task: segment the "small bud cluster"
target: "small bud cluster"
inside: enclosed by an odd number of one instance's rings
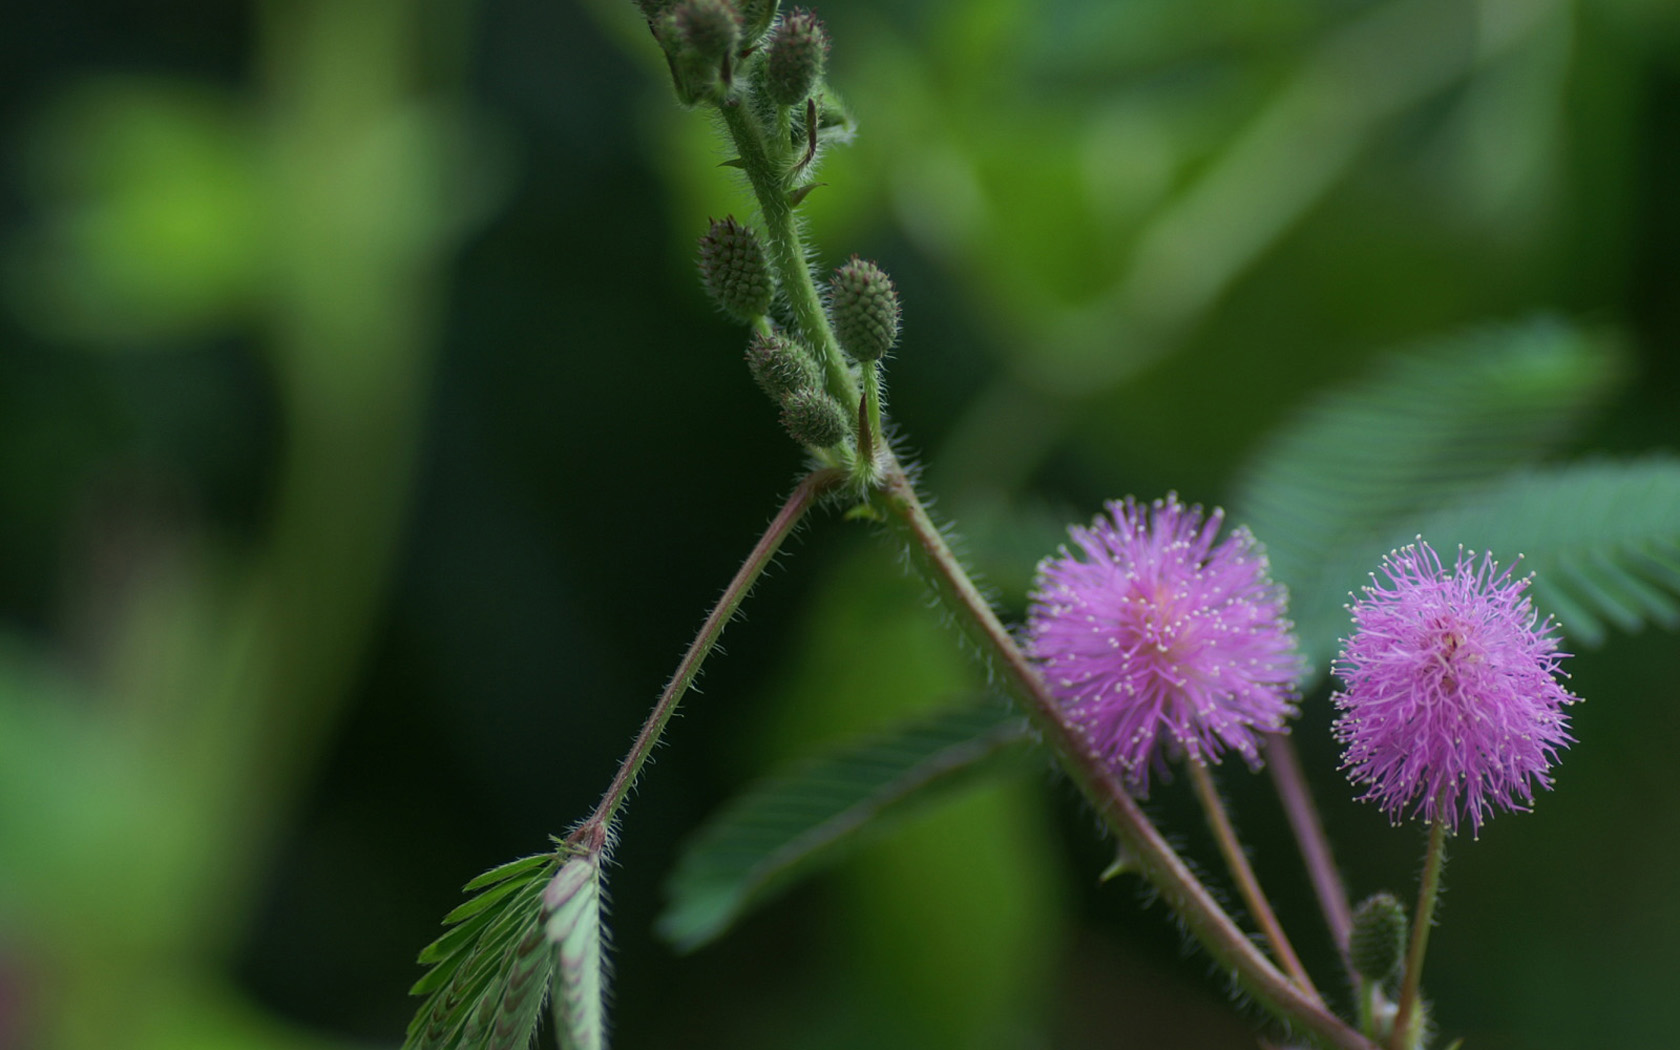
[[[900,309],[892,281],[875,264],[855,258],[837,270],[820,307],[809,274],[802,265],[779,262],[773,267],[757,232],[730,216],[712,223],[699,242],[698,265],[706,293],[728,316],[756,330],[745,357],[754,380],[779,407],[782,425],[795,440],[811,449],[831,449],[858,436],[859,462],[873,462],[871,450],[880,439],[880,378],[876,364],[896,345]],[[849,139],[852,120],[822,81],[830,44],[824,25],[809,11],[797,10],[779,18],[779,0],[636,0],[668,59],[679,98],[686,104],[719,106],[742,154],[727,163],[746,170],[764,211],[775,259],[797,258],[801,250],[785,219],[814,187],[813,170],[823,142]],[[862,396],[846,374],[846,358],[861,367]],[[832,334],[821,329],[823,308]],[[774,207],[763,198],[773,192]]]
[[[824,390],[820,371],[809,350],[780,331],[756,334],[745,353],[749,370],[760,388],[781,407],[781,423],[795,441],[813,448],[828,448],[841,442],[851,433],[845,412],[834,398]]]
[[[709,296],[729,315],[742,323],[751,324],[769,312],[773,293],[772,277],[759,239],[753,230],[729,216],[723,221],[712,220],[709,231],[700,238],[698,260],[703,284]]]
[[[850,121],[829,99],[821,84],[830,43],[824,25],[809,11],[797,10],[778,20],[779,0],[636,0],[666,56],[678,96],[686,105],[723,102],[733,89],[737,67],[749,69],[760,97],[776,107],[803,110],[809,100],[815,100],[824,118],[818,126],[844,128]]]
[[[665,53],[679,98],[690,106],[708,98],[716,98],[719,85],[726,89],[732,81],[737,56],[744,43],[744,28],[741,14],[732,0],[642,0],[642,9]]]
[[[839,268],[829,286],[829,313],[841,346],[855,360],[866,363],[880,360],[898,341],[901,308],[891,279],[875,264],[855,257]]]

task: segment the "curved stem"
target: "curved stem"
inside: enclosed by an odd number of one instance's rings
[[[1444,845],[1447,831],[1445,818],[1438,816],[1432,824],[1419,897],[1391,1041],[1391,1050],[1405,1050],[1418,1044],[1408,1033],[1419,995],[1422,970],[1439,889],[1440,874],[1444,863]]]
[[[1231,920],[1128,794],[1112,770],[1096,755],[1084,733],[1061,718],[1057,701],[957,559],[916,494],[911,481],[889,449],[883,452],[884,481],[878,495],[890,520],[904,530],[949,611],[994,666],[1000,680],[1018,702],[1061,765],[1128,850],[1167,903],[1220,965],[1233,973],[1248,992],[1275,1015],[1288,1020],[1324,1043],[1342,1050],[1375,1050],[1375,1046],[1283,975]]]
[[[1335,864],[1320,816],[1314,804],[1293,742],[1287,734],[1267,734],[1265,744],[1267,766],[1292,829],[1326,922],[1338,951],[1347,967],[1348,941],[1352,923],[1351,909],[1346,891]]]
[[[1316,999],[1322,1001],[1294,950],[1260,886],[1231,822],[1211,773],[1205,765],[1193,759],[1186,759],[1192,781],[1212,831],[1242,896],[1277,957],[1296,984]]]
[[[593,814],[570,836],[570,840],[598,852],[606,841],[607,831],[674,711],[731,618],[784,541],[804,515],[822,495],[845,481],[844,471],[824,468],[805,477],[785,502],[712,609],[645,722],[630,751]]]

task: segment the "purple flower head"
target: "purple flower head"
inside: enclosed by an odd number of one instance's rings
[[[1332,668],[1347,688],[1333,699],[1342,713],[1333,730],[1345,747],[1344,766],[1353,781],[1396,822],[1408,808],[1428,821],[1444,819],[1454,831],[1465,817],[1475,833],[1496,808],[1528,810],[1535,786],[1552,787],[1548,770],[1560,748],[1572,742],[1563,708],[1577,700],[1555,681],[1562,658],[1550,619],[1540,623],[1525,592],[1529,579],[1514,579],[1486,554],[1479,560],[1462,549],[1450,573],[1421,536],[1418,542],[1390,554],[1381,566],[1389,584],[1374,581],[1351,608],[1356,629]]]
[[[1069,529],[1084,557],[1063,550],[1040,563],[1027,626],[1028,645],[1069,718],[1135,793],[1147,794],[1150,772],[1163,766],[1167,746],[1197,762],[1217,761],[1226,749],[1236,750],[1253,768],[1260,765],[1258,733],[1278,730],[1297,712],[1291,701],[1303,666],[1285,613],[1286,593],[1269,579],[1266,554],[1243,527],[1215,544],[1224,513],[1216,508],[1205,520],[1200,507],[1186,507],[1171,495],[1146,507],[1131,499],[1110,503],[1089,529]]]

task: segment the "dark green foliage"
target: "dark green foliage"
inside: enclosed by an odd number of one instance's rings
[[[987,771],[997,770],[1028,747],[1025,726],[1002,705],[965,705],[904,726],[892,734],[843,748],[753,787],[713,817],[686,848],[668,884],[669,903],[658,924],[659,932],[682,950],[691,950],[718,937],[742,917],[798,879],[834,861],[866,831],[878,831],[899,814]]]
[[[779,24],[768,45],[766,57],[765,88],[771,99],[780,106],[798,105],[812,94],[822,77],[829,41],[822,23],[808,11],[799,10],[792,13]]]
[[[1557,322],[1544,320],[1479,330],[1392,358],[1364,377],[1319,397],[1267,442],[1239,479],[1232,520],[1248,525],[1269,550],[1274,577],[1288,585],[1304,648],[1317,671],[1323,672],[1348,621],[1343,606],[1385,552],[1417,535],[1426,515],[1467,500],[1514,469],[1532,465],[1570,435],[1589,411],[1600,405],[1622,376],[1624,362],[1614,346]],[[1437,548],[1458,539],[1431,531],[1424,534]],[[1517,551],[1494,545],[1494,554],[1505,560]]]
[[[896,291],[890,279],[875,263],[853,256],[850,261],[838,268],[829,286],[828,305],[836,336],[843,349],[859,362],[872,362],[881,359],[896,343],[899,335],[900,307]]]
[[[542,891],[558,867],[555,854],[539,854],[502,865],[470,881],[463,891],[476,894],[444,919],[452,928],[420,953],[419,961],[432,967],[409,991],[427,997],[409,1027],[403,1050],[464,1050],[481,1047],[513,1049],[531,1044],[555,956],[542,945]]]
[[[1391,894],[1384,892],[1368,897],[1354,913],[1348,948],[1350,961],[1355,971],[1368,980],[1385,982],[1397,976],[1406,948],[1408,924],[1404,906]]]

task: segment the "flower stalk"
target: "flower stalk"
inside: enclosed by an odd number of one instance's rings
[[[1293,742],[1287,734],[1268,734],[1265,742],[1266,764],[1291,827],[1326,923],[1339,953],[1346,965],[1352,914],[1346,890],[1334,861],[1329,842],[1316,806],[1313,801]]]
[[[1302,990],[1323,1002],[1263,892],[1230,820],[1210,770],[1201,761],[1186,761],[1193,785],[1220,850],[1243,899],[1284,969]]]
[[[1422,969],[1439,890],[1440,877],[1445,857],[1445,840],[1448,833],[1448,819],[1443,812],[1432,823],[1419,896],[1389,1050],[1411,1050],[1421,1044],[1420,1033],[1414,1031],[1413,1015],[1417,1012]]]

